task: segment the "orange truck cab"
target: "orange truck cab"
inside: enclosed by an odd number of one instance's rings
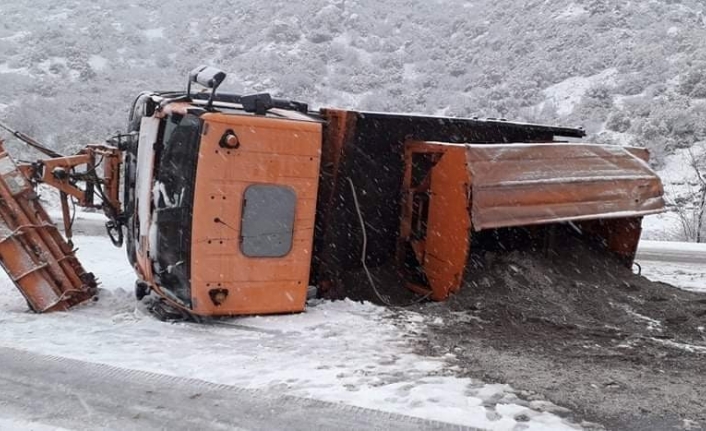
[[[219,102],[216,109],[205,109],[197,103],[173,101],[164,95],[142,95],[136,104],[139,135],[137,145],[126,153],[127,170],[124,203],[129,214],[127,242],[128,254],[145,287],[155,290],[173,306],[182,307],[197,315],[263,314],[303,311],[306,299],[312,250],[321,143],[321,122],[295,110],[272,109],[262,115],[245,111],[232,103]]]

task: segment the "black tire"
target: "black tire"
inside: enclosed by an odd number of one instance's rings
[[[149,295],[150,291],[149,286],[145,282],[137,280],[135,284],[135,296],[138,301],[141,301],[145,296]]]

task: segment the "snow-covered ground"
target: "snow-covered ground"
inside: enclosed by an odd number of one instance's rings
[[[0,279],[0,346],[121,367],[186,377],[247,388],[254,388],[399,413],[424,418],[497,430],[511,430],[522,424],[537,430],[575,429],[573,425],[554,414],[562,409],[543,401],[527,402],[519,399],[512,387],[454,376],[457,370],[448,365],[447,358],[427,357],[413,353],[409,343],[423,331],[423,319],[414,313],[405,313],[406,321],[394,323],[385,308],[366,303],[313,301],[304,314],[233,319],[211,325],[158,322],[133,300],[132,286],[134,275],[125,258],[124,250],[113,248],[106,238],[79,235],[75,240],[80,258],[86,268],[96,274],[102,282],[100,300],[65,313],[38,315],[27,312],[26,303],[3,272]],[[643,273],[650,278],[675,284],[684,288],[706,291],[705,266],[696,262],[686,264],[640,259]],[[645,242],[641,250],[665,250],[672,253],[687,252],[706,253],[706,246],[677,243]],[[10,418],[0,418],[0,429],[49,429],[40,424],[12,422]]]
[[[672,284],[684,289],[706,293],[706,265],[687,264],[668,262],[638,261],[642,267],[642,275],[651,280]]]
[[[595,75],[587,77],[579,76],[573,77],[547,88],[543,92],[546,99],[537,108],[540,112],[546,103],[551,103],[556,109],[558,115],[563,116],[567,116],[572,113],[575,107],[580,103],[582,98],[590,88],[597,84],[608,85],[614,85],[617,69],[613,68],[609,68]],[[567,14],[575,14],[577,9],[572,10],[567,8]]]
[[[408,341],[419,335],[423,319],[410,312],[404,325],[393,324],[383,307],[348,301],[311,303],[306,313],[293,315],[233,319],[218,325],[176,324],[159,322],[136,305],[132,291],[133,273],[126,261],[123,250],[113,248],[105,238],[80,236],[75,238],[79,257],[86,268],[96,274],[103,283],[100,300],[65,313],[38,315],[28,312],[24,300],[4,274],[0,278],[0,346],[115,366],[199,379],[246,388],[254,388],[370,408],[448,422],[498,430],[513,430],[519,425],[531,430],[552,430],[575,429],[572,425],[551,412],[559,408],[543,401],[527,402],[519,399],[510,386],[454,377],[455,370],[442,358],[420,356],[413,353]]]
[[[652,241],[642,240],[638,249],[637,260],[641,267],[642,275],[654,281],[659,281],[675,285],[683,289],[702,292],[706,293],[706,244]]]
[[[0,430],[15,431],[70,431],[63,428],[47,425],[34,421],[29,421],[13,419],[8,419],[0,418]]]

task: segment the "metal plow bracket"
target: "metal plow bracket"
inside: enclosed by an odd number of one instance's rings
[[[66,310],[93,297],[97,290],[97,284],[93,274],[85,271],[74,255],[72,248],[62,236],[40,204],[29,180],[6,152],[0,140],[0,263],[16,286],[24,296],[32,310],[39,313],[50,311]]]

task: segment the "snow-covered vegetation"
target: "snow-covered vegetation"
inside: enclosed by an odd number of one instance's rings
[[[19,0],[0,4],[0,118],[47,143],[61,149],[74,149],[124,128],[129,103],[139,91],[147,89],[182,89],[188,70],[201,63],[216,65],[231,72],[224,88],[241,93],[267,91],[320,106],[332,105],[357,109],[402,111],[459,116],[495,117],[585,127],[593,141],[644,146],[652,150],[654,166],[662,168],[668,155],[706,139],[706,4],[697,0],[666,0],[642,2],[531,0],[438,0],[434,1],[310,0],[303,2],[269,2],[213,0],[207,8],[197,2],[178,0],[168,2],[84,0],[58,2],[47,0]]]

